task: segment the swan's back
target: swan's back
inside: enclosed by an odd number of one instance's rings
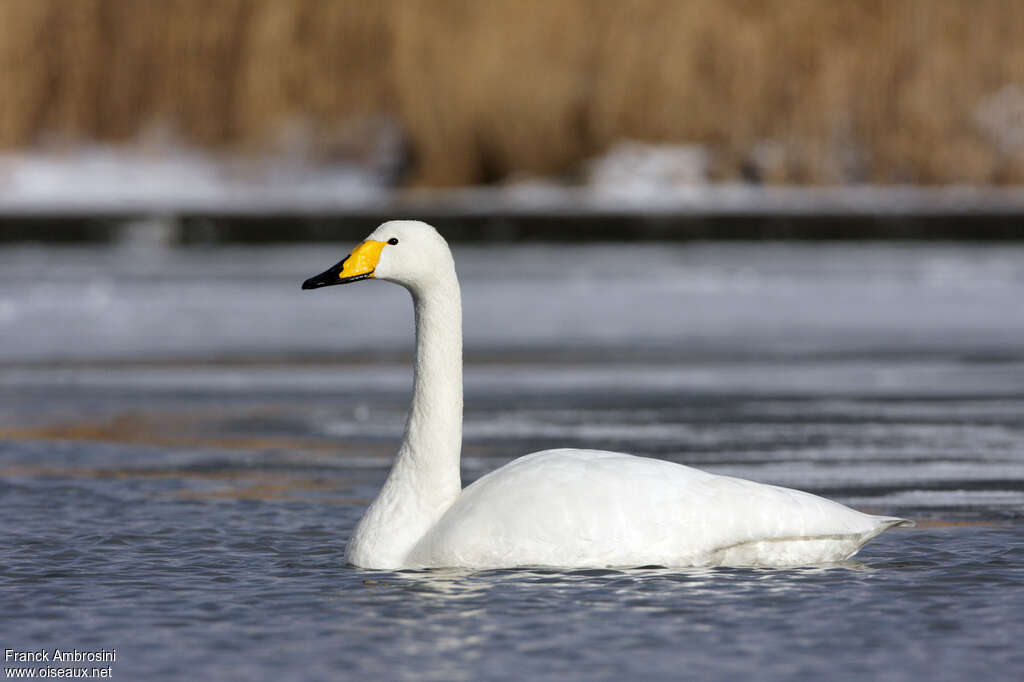
[[[535,565],[558,566],[627,566],[650,565],[681,566],[787,566],[828,563],[850,558],[865,542],[904,520],[868,515],[808,493],[708,473],[666,461],[604,451],[561,449],[529,454],[487,475],[465,489],[454,504],[412,550],[406,565],[496,567]]]

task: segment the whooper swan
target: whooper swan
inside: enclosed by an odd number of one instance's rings
[[[579,567],[682,566],[800,566],[842,561],[854,555],[865,543],[891,527],[910,524],[907,520],[865,514],[809,493],[708,473],[671,462],[612,452],[558,448],[526,455],[488,474],[463,490],[460,478],[462,411],[462,339],[460,289],[448,244],[432,226],[414,220],[384,222],[342,262],[303,283],[304,290],[371,279],[387,280],[406,287],[414,300],[416,344],[413,397],[403,441],[385,484],[358,524],[346,547],[346,560],[354,566],[377,569],[441,567],[491,568],[525,566]]]

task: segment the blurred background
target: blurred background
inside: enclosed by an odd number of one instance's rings
[[[11,550],[41,542],[42,552],[0,557],[17,589],[3,610],[36,645],[121,646],[134,679],[182,679],[200,663],[209,677],[239,675],[222,652],[242,650],[247,679],[291,679],[316,658],[325,678],[341,667],[386,679],[413,678],[425,667],[455,665],[442,679],[501,677],[486,661],[510,661],[503,631],[534,647],[525,671],[572,658],[578,675],[638,677],[646,663],[674,676],[682,645],[704,679],[821,677],[842,668],[888,679],[1004,675],[1015,646],[998,647],[999,634],[1017,631],[1007,574],[988,560],[1019,549],[1024,485],[1024,4],[1015,0],[792,1],[788,0],[377,0],[0,0],[0,507]],[[490,600],[469,634],[416,592],[388,612],[339,567],[345,538],[384,477],[402,432],[411,384],[412,311],[405,291],[377,281],[302,293],[300,282],[339,261],[382,220],[429,220],[451,243],[463,289],[466,369],[465,482],[531,450],[563,446],[624,450],[819,493],[859,508],[919,520],[915,560],[897,530],[870,546],[907,569],[889,595],[875,600],[866,576],[830,626],[809,630],[772,594],[778,628],[761,629],[724,605],[714,628],[696,611],[634,658],[620,632],[590,641],[597,616],[555,599],[536,611],[564,614],[566,626],[527,626]],[[938,545],[972,563],[960,573],[943,564],[943,594],[916,593]],[[293,648],[263,647],[268,620],[259,605],[300,613],[269,638]],[[994,586],[986,607],[961,615],[959,596],[981,584]],[[610,608],[645,633],[647,612],[613,598]],[[408,634],[395,657],[372,655],[396,630]],[[729,647],[734,638],[762,653],[753,669]],[[910,606],[850,620],[868,602],[903,604]],[[435,650],[437,631],[465,648]],[[249,586],[222,592],[239,575],[255,576]],[[320,568],[294,573],[296,553]],[[113,566],[126,582],[95,578]],[[797,641],[812,649],[782,658]]]
[[[368,222],[398,214],[435,219],[459,239],[908,236],[1019,237],[1024,175],[1024,9],[1014,0],[798,3],[775,0],[658,0],[522,2],[264,0],[24,1],[0,1],[0,235],[9,239],[110,239],[117,218],[162,215],[164,236],[176,242],[356,238]]]

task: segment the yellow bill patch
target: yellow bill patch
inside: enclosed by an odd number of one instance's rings
[[[367,275],[371,276],[378,263],[381,251],[387,242],[368,240],[356,247],[344,262],[339,278],[344,279],[361,275]]]

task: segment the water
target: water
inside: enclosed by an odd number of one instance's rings
[[[550,570],[375,572],[342,566],[344,540],[383,478],[400,433],[408,396],[410,309],[401,292],[377,283],[302,293],[297,283],[339,259],[342,248],[176,250],[8,248],[0,251],[0,635],[4,649],[117,649],[113,679],[635,679],[947,679],[1020,677],[1024,664],[1017,642],[1024,611],[1024,248],[1002,246],[697,245],[477,248],[456,250],[466,298],[466,436],[463,475],[468,482],[522,453],[559,445],[624,450],[823,494],[867,511],[912,517],[920,526],[887,532],[844,565],[790,570],[718,569]]]

